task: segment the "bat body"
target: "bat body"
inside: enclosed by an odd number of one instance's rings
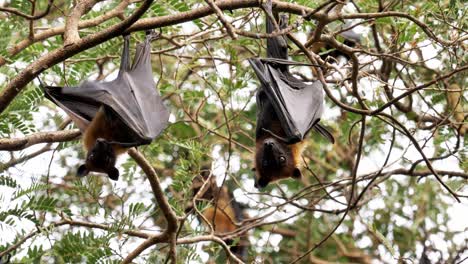
[[[301,156],[305,143],[305,137],[312,128],[334,143],[334,137],[322,126],[318,123],[323,112],[323,91],[321,83],[317,81],[310,84],[296,78],[289,71],[289,65],[309,65],[288,60],[287,43],[283,36],[267,38],[267,58],[251,58],[249,61],[261,84],[256,96],[257,108],[256,149],[254,162],[256,175],[255,184],[256,188],[263,188],[271,182],[288,177],[301,178]],[[274,17],[270,0],[264,6],[265,11],[270,14],[267,18],[267,34],[274,31],[274,23],[269,17]],[[279,24],[279,28],[286,28],[286,18],[282,16]]]
[[[201,212],[203,216],[201,220],[204,224],[213,227],[215,234],[220,235],[236,231],[239,227],[235,224],[242,221],[246,218],[240,205],[233,197],[226,186],[220,188],[216,184],[215,178],[211,177],[208,187],[204,189],[202,194],[199,196],[201,200],[209,201],[209,205]],[[230,250],[240,258],[245,261],[247,257],[248,240],[243,236],[239,242],[237,243],[230,239],[224,241],[230,246]],[[208,180],[209,172],[208,170],[204,170],[201,174],[194,179],[192,183],[193,196],[197,195],[201,190],[202,185]],[[186,209],[190,210],[192,206],[190,206]]]
[[[83,135],[83,143],[85,150],[89,151],[93,149],[96,144],[98,139],[101,139],[101,141],[111,142],[113,141],[124,142],[128,141],[128,133],[124,132],[125,126],[119,119],[106,116],[106,114],[102,106],[85,131]],[[129,149],[117,144],[113,144],[112,148],[115,154],[118,155],[122,154]]]
[[[235,223],[238,222],[238,214],[240,213],[235,210],[238,209],[234,207],[232,203],[231,198],[226,187],[223,187],[219,193],[219,196],[217,200],[213,202],[213,206],[209,207],[203,211],[203,215],[206,220],[208,220],[213,227],[216,234],[226,233],[236,231],[237,227]],[[210,194],[212,196],[210,200],[214,199],[217,194],[218,188],[215,192],[211,191]]]
[[[301,165],[301,156],[303,149],[306,144],[306,139],[293,144],[289,144],[278,138],[285,138],[286,136],[279,119],[271,103],[266,99],[260,98],[256,101],[265,102],[265,105],[263,105],[257,115],[257,131],[256,135],[255,168],[256,177],[255,188],[262,188],[266,186],[271,182],[289,177],[296,178],[301,178],[301,173],[300,169]],[[256,97],[266,97],[267,95],[261,90]],[[272,133],[267,132],[263,129],[266,129]]]
[[[131,147],[148,144],[161,133],[168,123],[169,113],[163,104],[153,79],[150,54],[151,49],[150,42],[156,37],[152,34],[147,34],[145,41],[137,46],[132,66],[129,60],[129,36],[124,36],[124,46],[119,73],[115,80],[108,82],[102,82],[86,81],[77,87],[61,87],[43,86],[46,97],[63,109],[70,117],[82,132],[84,149],[88,152],[85,163],[79,167],[77,174],[82,177],[92,171],[107,173],[112,180],[118,180],[119,173],[115,166],[116,157],[125,152]]]

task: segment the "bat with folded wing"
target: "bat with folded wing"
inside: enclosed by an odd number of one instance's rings
[[[289,177],[300,178],[301,157],[306,135],[313,129],[333,143],[334,139],[330,132],[319,123],[324,107],[324,98],[321,82],[306,83],[298,79],[289,72],[289,66],[296,65],[309,65],[288,60],[288,47],[285,38],[281,35],[267,39],[267,58],[252,58],[248,60],[261,84],[256,94],[257,112],[255,167],[256,177],[254,185],[258,188],[263,188],[273,181]],[[267,33],[273,33],[275,26],[274,22],[269,18],[274,18],[271,1],[264,4],[264,8],[267,13]],[[287,23],[286,18],[282,15],[278,28],[285,28]]]
[[[237,225],[247,218],[248,218],[241,205],[236,200],[233,195],[226,186],[218,187],[215,176],[209,177],[210,171],[206,169],[193,179],[191,188],[193,192],[193,196],[197,196],[200,198],[196,202],[197,204],[202,205],[202,201],[208,202],[208,204],[201,213],[204,216],[200,219],[205,225],[213,227],[215,234],[220,235],[236,232],[242,227]],[[231,252],[244,261],[247,261],[249,243],[247,238],[247,234],[242,234],[238,242],[231,239],[224,240],[230,247]],[[194,204],[191,204],[185,208],[188,213],[193,210]],[[205,188],[201,189],[205,183],[206,184]]]
[[[87,154],[85,163],[78,168],[78,176],[85,176],[91,171],[107,173],[111,180],[118,180],[119,172],[115,165],[117,156],[125,152],[131,147],[149,144],[164,130],[168,123],[169,113],[164,105],[154,82],[151,64],[151,41],[157,37],[154,32],[148,32],[145,41],[137,46],[133,63],[130,66],[129,55],[129,35],[124,37],[124,45],[119,73],[115,80],[108,82],[85,81],[77,87],[64,87],[42,86],[46,97],[65,111],[81,131],[83,135],[83,144]]]

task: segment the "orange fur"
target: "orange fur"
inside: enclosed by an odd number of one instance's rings
[[[97,138],[103,138],[109,141],[115,141],[115,129],[117,129],[113,123],[106,119],[104,111],[102,107],[101,107],[94,118],[85,131],[83,135],[83,145],[86,151],[90,151],[95,144]],[[114,151],[117,156],[126,152],[129,149],[116,145],[111,146],[114,150]]]
[[[203,211],[204,220],[209,222],[214,229],[215,233],[221,233],[232,232],[237,229],[236,222],[236,213],[233,208],[231,204],[231,198],[229,194],[228,189],[224,186],[220,191],[218,188],[215,181],[212,181],[212,185],[207,194],[210,196],[218,196],[218,199],[215,201],[211,201],[212,206],[209,207]]]
[[[293,155],[294,160],[294,164],[297,168],[301,168],[303,164],[302,163],[302,154],[307,144],[307,141],[305,140],[302,141],[295,144],[290,145],[291,151]],[[260,149],[264,139],[265,138],[256,141],[256,149]],[[255,156],[256,155],[252,156],[254,165],[255,163]]]
[[[210,222],[214,229],[215,233],[219,234],[221,233],[234,232],[237,228],[235,224],[235,215],[234,211],[231,206],[227,205],[223,206],[218,205],[215,213],[215,207],[210,207],[204,210],[203,214],[206,220]]]
[[[291,145],[291,150],[293,154],[294,162],[295,167],[301,169],[303,165],[302,154],[307,144],[306,140],[304,140],[295,144]]]
[[[233,197],[226,186],[220,187],[217,186],[215,177],[211,177],[207,187],[204,191],[200,189],[209,175],[208,171],[205,170],[192,181],[193,194],[206,201],[209,201],[209,206],[201,212],[202,216],[201,218],[202,224],[208,227],[211,226],[216,235],[221,235],[238,231],[238,222],[248,217],[242,210]],[[241,259],[246,261],[247,257],[247,251],[249,243],[245,233],[240,236],[240,241],[236,242],[231,239],[224,239],[224,241],[230,248],[231,252]]]
[[[303,166],[302,154],[307,144],[307,139],[302,141],[291,145],[282,145],[289,149],[292,157],[292,164],[283,169],[279,174],[273,175],[269,175],[271,182],[290,177],[293,177],[292,174],[295,168],[301,170]],[[266,137],[261,138],[256,141],[256,150],[261,150],[264,143],[264,140],[268,138],[268,136],[264,136]],[[256,169],[255,171],[257,180],[262,176],[260,170]],[[256,160],[256,156],[254,154],[253,161],[255,167]]]

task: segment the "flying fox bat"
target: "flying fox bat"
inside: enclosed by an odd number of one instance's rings
[[[42,86],[46,97],[65,111],[83,133],[83,144],[87,154],[85,163],[79,167],[77,174],[82,177],[92,171],[107,173],[112,180],[117,180],[120,172],[115,168],[116,156],[126,152],[131,147],[148,144],[162,132],[168,123],[169,113],[165,107],[157,90],[153,77],[150,54],[151,49],[150,42],[158,36],[152,32],[148,32],[145,41],[137,46],[134,60],[131,66],[129,59],[129,35],[124,36],[124,45],[119,73],[115,80],[108,82],[85,81],[77,87],[64,87]]]
[[[200,200],[210,201],[210,205],[202,211],[204,225],[207,220],[214,229],[215,234],[220,234],[237,231],[238,227],[236,224],[242,221],[246,218],[240,205],[233,197],[226,186],[218,187],[216,183],[215,177],[211,177],[209,182],[205,183],[209,186],[203,189],[203,193],[199,194]],[[247,256],[248,240],[243,235],[239,242],[235,243],[232,239],[224,240],[230,247],[231,252],[238,256],[242,260],[246,261]],[[200,192],[203,185],[209,178],[209,170],[204,169],[192,182],[193,197]],[[193,204],[187,207],[186,211],[189,211],[193,208]]]
[[[310,84],[296,78],[289,71],[289,65],[308,65],[288,60],[288,48],[286,40],[283,36],[267,38],[267,58],[251,58],[249,61],[261,85],[256,93],[257,112],[255,169],[256,175],[255,184],[256,188],[263,188],[273,181],[289,177],[296,178],[301,178],[300,164],[305,138],[310,130],[314,129],[333,143],[335,138],[319,123],[323,110],[324,95],[321,83],[317,81]],[[263,6],[268,15],[266,21],[267,33],[273,32],[275,26],[269,17],[274,17],[270,0]],[[286,27],[286,17],[282,16],[279,25],[281,29]]]

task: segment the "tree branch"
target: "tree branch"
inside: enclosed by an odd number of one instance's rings
[[[230,23],[224,16],[222,12],[213,0],[205,0],[213,10],[219,19],[222,23],[228,33],[233,40],[237,39],[237,33],[236,35],[235,30],[233,27]]]
[[[138,152],[135,148],[131,148],[128,153],[133,158],[146,174],[151,186],[154,195],[159,207],[163,213],[167,222],[167,229],[160,235],[150,237],[141,244],[124,259],[123,263],[129,263],[142,252],[149,247],[153,245],[162,241],[166,241],[170,240],[171,247],[175,247],[175,242],[171,237],[176,234],[178,226],[178,222],[177,217],[175,213],[172,209],[163,191],[158,177],[155,171],[151,165],[140,152]]]
[[[77,138],[81,133],[77,128],[72,130],[61,131],[47,132],[40,132],[21,138],[0,138],[0,150],[6,150],[10,151],[21,150],[36,144],[45,143],[66,142]]]
[[[48,3],[46,10],[45,9],[42,13],[35,15],[31,15],[25,14],[18,10],[19,9],[4,7],[0,7],[0,12],[4,12],[13,14],[24,18],[28,20],[35,20],[40,19],[44,17],[49,14],[51,8],[53,4],[54,0],[49,0]]]
[[[5,88],[0,92],[0,113],[3,112],[10,103],[21,90],[31,81],[42,72],[46,69],[76,54],[106,41],[112,38],[120,35],[130,26],[142,16],[150,6],[153,0],[146,0],[130,17],[123,21],[102,31],[96,33],[86,37],[71,45],[62,47],[48,53],[32,63],[11,80]]]
[[[22,40],[15,45],[6,49],[10,56],[14,56],[29,46],[35,43],[57,35],[63,34],[65,30],[65,26],[61,26],[45,30],[40,33],[34,34],[32,38],[26,38]],[[81,21],[77,24],[79,29],[87,28],[96,26],[110,19],[123,15],[124,10],[129,4],[129,0],[124,0],[119,3],[116,7],[100,16],[87,20]],[[0,56],[0,66],[4,65],[8,61]]]
[[[89,12],[96,3],[103,0],[82,0],[77,3],[68,17],[65,24],[64,39],[64,46],[68,46],[79,41],[80,37],[78,32],[79,26],[80,17]]]

